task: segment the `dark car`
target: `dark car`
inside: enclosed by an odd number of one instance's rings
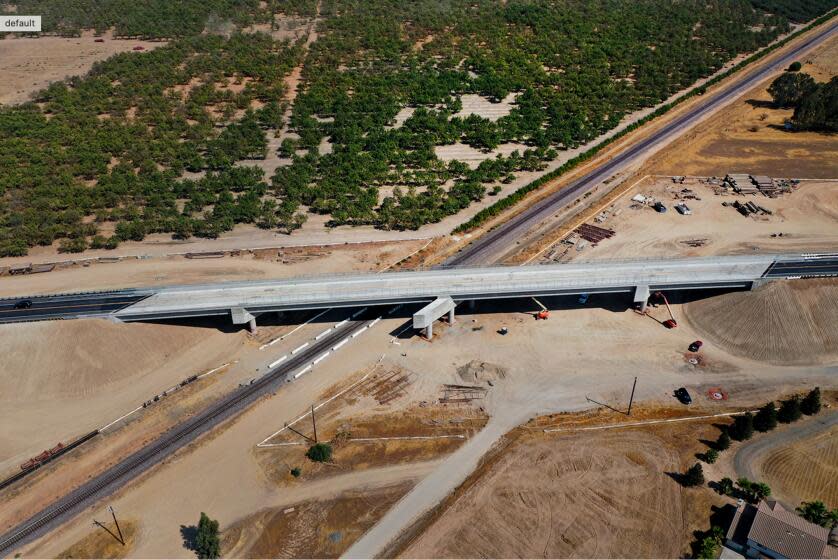
[[[683,404],[688,405],[692,403],[691,397],[686,388],[682,387],[676,390],[675,390],[674,394],[679,401]]]
[[[32,303],[34,303],[30,300],[20,300],[14,304],[14,309],[29,309],[32,307]]]
[[[689,345],[688,350],[691,352],[698,352],[703,345],[703,343],[701,340],[697,340],[695,341]]]

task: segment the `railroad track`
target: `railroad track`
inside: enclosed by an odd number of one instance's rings
[[[68,519],[84,507],[105,496],[157,464],[219,424],[236,416],[296,370],[310,363],[316,357],[367,324],[373,321],[364,319],[349,322],[323,338],[311,344],[308,348],[249,384],[220,399],[200,413],[159,438],[20,524],[0,538],[0,556],[7,556],[16,548],[37,538]]]

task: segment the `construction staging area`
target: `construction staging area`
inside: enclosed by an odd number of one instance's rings
[[[194,558],[191,539],[202,511],[220,523],[221,557],[392,557],[415,558],[532,557],[693,557],[696,534],[710,530],[713,514],[737,501],[714,490],[721,477],[765,481],[788,510],[813,499],[837,508],[838,400],[838,185],[832,145],[820,138],[802,158],[799,178],[788,156],[710,157],[741,141],[745,126],[730,116],[731,131],[715,122],[696,139],[695,162],[677,142],[612,199],[594,200],[576,216],[563,217],[539,244],[522,241],[502,264],[459,270],[425,267],[422,259],[451,240],[416,238],[394,243],[204,251],[186,255],[65,263],[11,263],[0,278],[0,312],[21,323],[0,326],[0,554],[13,557]],[[807,393],[817,386],[822,390],[823,412],[733,445],[714,462],[705,460],[707,451],[735,417],[773,401]],[[769,153],[774,140],[793,153],[813,131],[780,138],[781,129],[748,133]],[[700,461],[707,483],[692,488],[681,484],[683,471]],[[319,443],[331,447],[327,461],[315,461],[308,452]],[[780,126],[788,110],[767,109],[766,122]],[[721,116],[743,113],[741,98]],[[109,293],[50,294],[113,288]]]

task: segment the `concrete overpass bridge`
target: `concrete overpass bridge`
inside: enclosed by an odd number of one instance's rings
[[[838,253],[783,255],[751,255],[673,259],[606,261],[544,265],[467,268],[442,268],[429,270],[379,273],[361,273],[288,278],[279,280],[161,287],[104,292],[24,297],[0,300],[0,322],[11,322],[88,317],[109,317],[124,321],[145,321],[212,316],[229,316],[235,324],[250,324],[254,329],[257,315],[267,312],[414,303],[430,303],[414,317],[414,326],[427,329],[435,319],[452,312],[454,302],[507,298],[606,293],[628,293],[643,308],[651,292],[716,288],[751,288],[772,279],[838,276]]]

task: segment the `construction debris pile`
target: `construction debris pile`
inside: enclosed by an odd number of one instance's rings
[[[737,200],[732,203],[724,202],[721,204],[724,206],[730,206],[736,209],[741,214],[746,217],[752,215],[772,215],[773,212],[765,208],[750,201],[743,203]]]
[[[723,188],[729,189],[738,194],[748,195],[749,194],[754,195],[759,193],[772,198],[791,191],[798,186],[799,181],[792,179],[773,179],[764,175],[737,174],[727,174],[721,184]]]
[[[389,371],[374,374],[357,386],[352,392],[356,395],[369,396],[373,398],[381,405],[387,404],[405,395],[408,387],[412,382],[412,373],[397,368]]]
[[[464,404],[469,403],[475,400],[483,399],[489,390],[481,386],[469,385],[457,385],[447,384],[442,386],[443,396],[438,400],[442,404]]]
[[[594,246],[605,239],[613,237],[616,231],[588,224],[583,224],[573,232],[577,234],[583,239],[589,242]]]

